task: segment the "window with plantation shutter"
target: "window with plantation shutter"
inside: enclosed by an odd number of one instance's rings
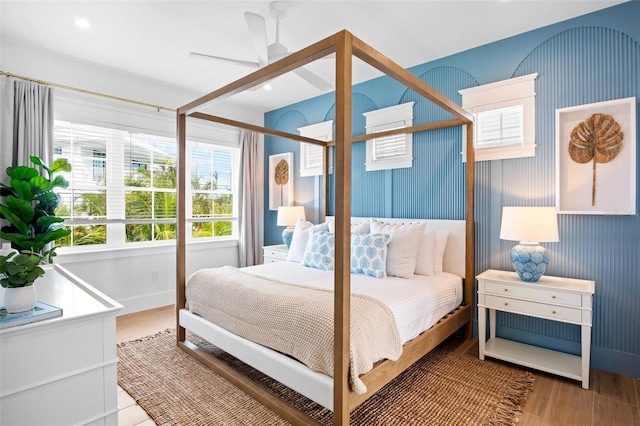
[[[63,174],[70,184],[68,188],[59,190],[60,202],[56,213],[66,219],[65,225],[72,229],[72,234],[58,245],[70,247],[89,246],[120,247],[138,243],[153,244],[176,239],[177,180],[176,167],[177,144],[174,138],[60,121],[54,123],[54,158],[67,158],[72,166],[72,172]],[[236,149],[213,144],[187,141],[187,149],[192,161],[188,165],[191,181],[187,196],[187,219],[193,231],[187,238],[204,238],[236,235],[235,179]]]
[[[313,176],[318,176],[323,174],[323,148],[322,146],[305,143],[300,143],[300,177]],[[333,130],[333,120],[314,124],[298,128],[300,135],[326,142],[332,140]]]
[[[367,140],[366,153],[366,170],[370,171],[411,167],[413,158],[412,155],[412,134],[398,134],[394,135],[384,136]],[[366,119],[366,129],[367,133],[376,133],[406,127],[412,126],[413,122],[413,102],[403,104],[368,112],[363,114]]]
[[[472,113],[474,118],[474,144],[476,161],[529,157],[535,155],[535,80],[537,73],[458,91],[462,96],[463,108]],[[463,143],[463,158],[466,162],[466,143]],[[462,134],[466,136],[464,129]]]

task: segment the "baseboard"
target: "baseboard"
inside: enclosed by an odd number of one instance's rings
[[[171,290],[169,291],[143,295],[130,298],[117,300],[123,307],[123,308],[118,315],[123,315],[146,310],[174,304],[176,300],[176,290]]]

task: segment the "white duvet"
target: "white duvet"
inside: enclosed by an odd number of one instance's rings
[[[377,299],[389,307],[395,318],[403,345],[434,325],[441,318],[461,304],[462,298],[462,278],[456,275],[448,273],[441,273],[430,276],[416,275],[412,278],[387,277],[386,279],[377,279],[363,275],[351,274],[351,289],[352,293],[364,294]],[[243,268],[243,271],[251,274],[294,284],[299,284],[328,289],[333,289],[333,271],[324,271],[302,266],[298,263],[292,262],[277,262]]]

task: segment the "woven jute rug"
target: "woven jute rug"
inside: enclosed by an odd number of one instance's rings
[[[458,355],[441,348],[436,348],[374,395],[351,413],[351,424],[360,426],[383,425],[511,425],[517,423],[527,396],[533,385],[533,375],[522,370],[479,360],[469,355]],[[159,425],[285,425],[290,424],[176,347],[174,330],[167,330],[162,333],[118,345],[118,382]],[[324,424],[331,425],[333,413],[311,401],[193,335],[187,335],[193,341],[261,385]]]

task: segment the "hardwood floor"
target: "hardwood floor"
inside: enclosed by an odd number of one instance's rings
[[[590,376],[590,390],[581,389],[580,382],[532,371],[536,378],[534,388],[527,400],[519,425],[528,426],[640,426],[640,380],[599,370],[592,369]],[[173,305],[142,312],[117,317],[117,342],[127,341],[153,334],[175,326],[175,314]],[[120,426],[151,426],[155,424],[141,407],[120,387],[118,397]],[[456,348],[456,352],[478,357],[478,340],[471,340],[463,343]],[[500,363],[500,361],[488,360],[486,362]]]

